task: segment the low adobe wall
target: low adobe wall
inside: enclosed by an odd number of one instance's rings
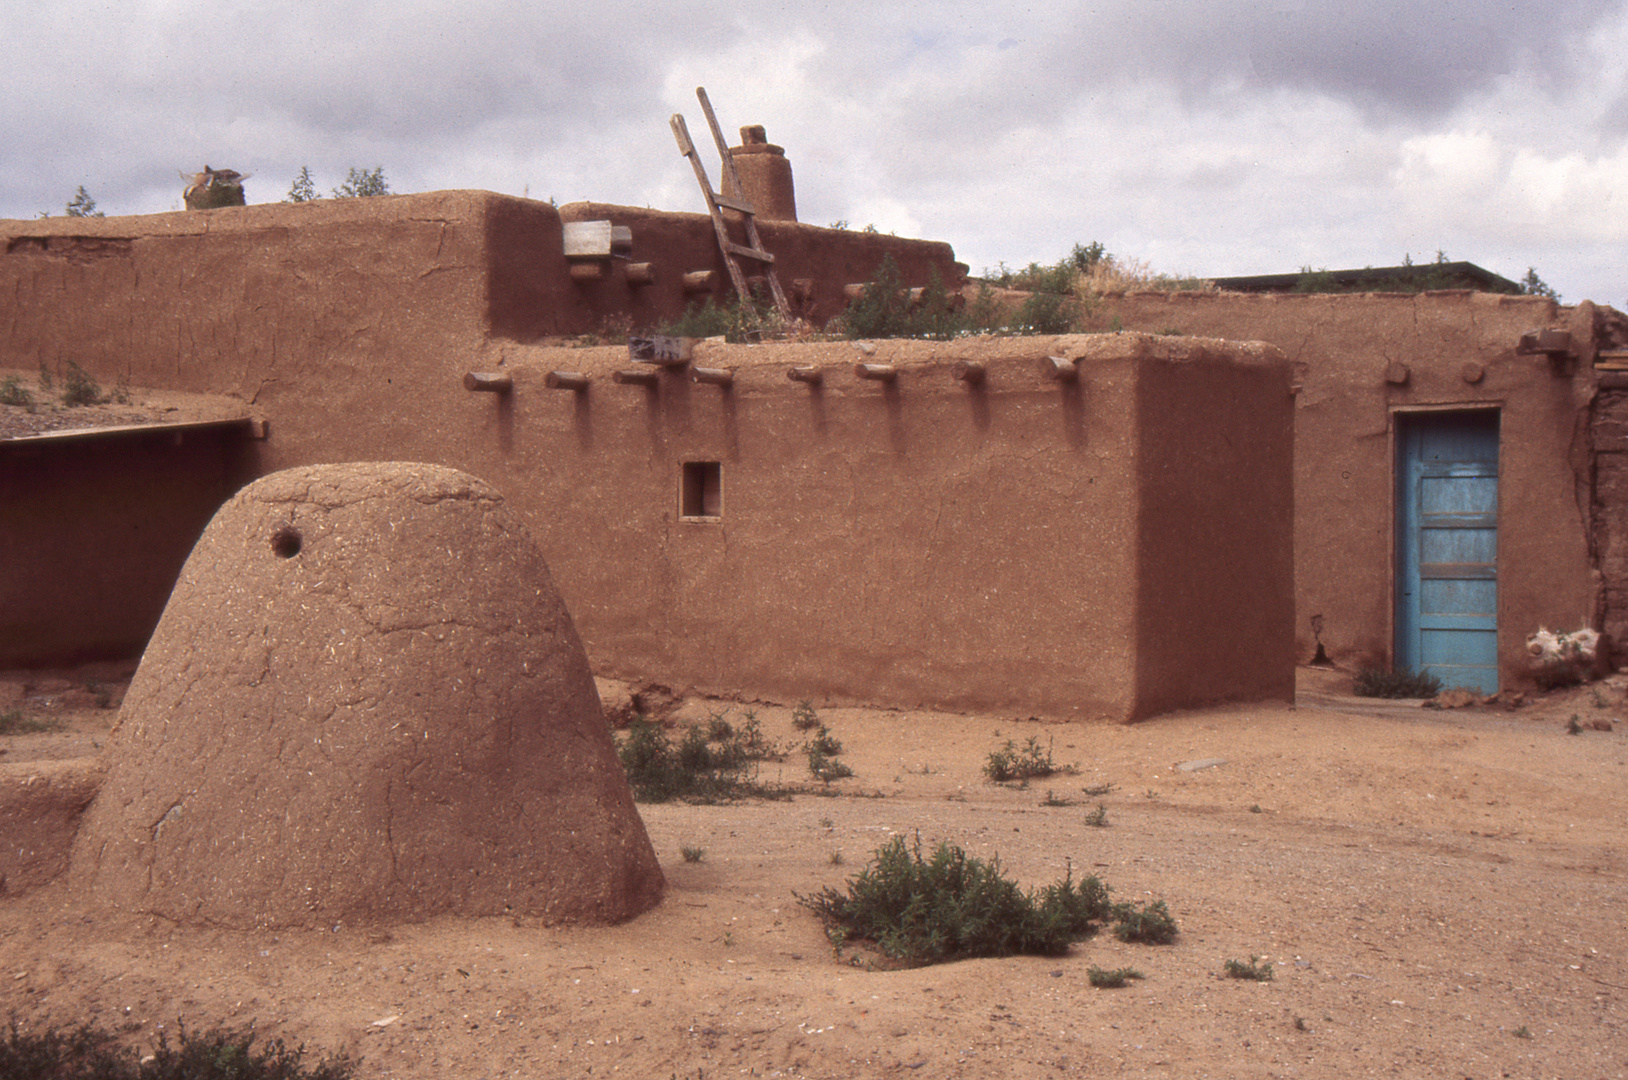
[[[1541,327],[1568,328],[1585,352],[1592,337],[1593,304],[1564,309],[1548,299],[1445,290],[1417,295],[1249,295],[1190,292],[1140,293],[1105,298],[1091,310],[1092,325],[1267,341],[1280,346],[1293,365],[1295,390],[1295,477],[1296,651],[1302,663],[1313,658],[1317,642],[1311,620],[1321,615],[1321,640],[1329,657],[1342,664],[1388,664],[1393,656],[1396,415],[1410,411],[1496,406],[1500,412],[1499,653],[1503,685],[1526,683],[1525,636],[1541,625],[1570,628],[1597,624],[1599,599],[1591,570],[1588,412],[1593,393],[1592,354],[1568,363],[1515,352],[1522,333]]]
[[[1271,348],[1123,335],[1066,338],[698,347],[696,367],[733,372],[729,388],[692,382],[686,370],[661,373],[653,387],[616,383],[614,373],[629,367],[624,349],[528,350],[509,353],[510,398],[474,395],[439,420],[471,468],[534,508],[531,521],[599,671],[721,691],[746,689],[772,696],[1117,720],[1210,701],[1292,697],[1291,409],[1287,366]],[[717,465],[719,514],[685,517],[682,488],[685,463]],[[553,370],[588,376],[584,392],[547,389]],[[972,387],[955,377],[958,362],[983,364],[984,382]],[[1078,381],[1058,382],[1050,355],[1077,361]],[[860,378],[856,362],[891,366],[891,383]],[[821,370],[818,389],[788,379],[791,368]]]
[[[630,258],[611,260],[605,279],[578,285],[577,298],[592,309],[595,327],[607,317],[627,316],[635,327],[655,326],[673,320],[691,305],[700,306],[710,299],[720,306],[733,302],[734,290],[708,214],[675,213],[581,201],[559,207],[560,218],[567,222],[605,220],[631,231],[632,244]],[[959,288],[967,269],[956,261],[949,243],[901,238],[892,235],[760,219],[756,224],[765,250],[774,255],[775,274],[797,313],[819,327],[845,308],[844,286],[870,281],[886,257],[893,258],[903,284],[924,287],[936,276],[949,290]],[[650,262],[655,282],[642,286],[628,285],[626,271],[629,262]],[[698,270],[712,271],[712,288],[703,292],[686,292],[683,275]],[[743,275],[761,275],[762,263],[739,258]],[[731,225],[733,237],[745,239],[739,225]]]

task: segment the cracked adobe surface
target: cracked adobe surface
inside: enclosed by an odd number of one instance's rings
[[[73,856],[73,879],[100,904],[183,922],[245,927],[318,925],[449,913],[529,915],[549,921],[619,922],[658,901],[663,880],[613,751],[581,643],[536,547],[494,489],[466,474],[435,465],[372,463],[296,468],[252,483],[222,508],[191,555],[134,680],[109,747],[110,773],[80,832]]]

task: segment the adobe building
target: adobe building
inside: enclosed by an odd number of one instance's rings
[[[72,612],[107,606],[126,611],[126,640],[143,639],[162,606],[139,612],[119,584],[68,573],[49,535],[164,536],[182,557],[207,516],[168,507],[223,498],[229,482],[305,464],[402,459],[451,466],[487,480],[524,516],[576,621],[596,673],[720,692],[1118,721],[1211,701],[1292,697],[1291,369],[1273,347],[1142,335],[730,346],[703,341],[673,365],[632,362],[627,345],[571,349],[548,340],[630,314],[640,324],[681,313],[696,271],[719,268],[710,217],[597,207],[560,207],[476,191],[127,217],[1,223],[0,288],[16,300],[0,328],[0,372],[79,365],[100,381],[190,395],[213,444],[177,430],[146,474],[122,474],[123,504],[97,493],[98,454],[165,433],[166,425],[0,442],[0,487],[26,524],[26,544],[5,538],[0,649],[12,663],[48,638],[59,651],[73,636]],[[959,273],[948,245],[763,220],[763,241],[806,304],[833,304],[890,254],[912,282]],[[600,275],[573,274],[564,239],[571,220],[607,221],[631,233],[632,257],[603,260]],[[625,280],[634,264],[650,263],[650,281]]]
[[[25,523],[5,537],[0,663],[139,649],[209,508],[251,477],[301,463],[404,459],[450,465],[489,480],[516,504],[539,540],[600,674],[767,695],[1123,719],[1203,701],[1290,694],[1288,660],[1425,665],[1486,691],[1523,681],[1525,637],[1539,626],[1628,628],[1628,545],[1610,529],[1628,489],[1608,463],[1623,459],[1608,420],[1623,318],[1609,309],[1463,290],[1350,296],[1131,293],[1093,304],[1093,326],[1141,333],[931,343],[705,346],[676,369],[630,362],[626,348],[559,349],[560,337],[656,326],[704,300],[733,297],[711,217],[580,202],[562,207],[479,192],[436,193],[137,217],[0,222],[0,283],[11,307],[0,329],[0,372],[81,365],[101,381],[202,398],[200,427],[0,442],[0,492]],[[963,280],[949,245],[798,224],[785,163],[767,148],[758,184],[786,184],[786,216],[756,222],[794,306],[817,324],[842,311],[846,290],[891,256],[910,285]],[[142,480],[107,479],[91,457],[143,437],[166,445]],[[63,591],[60,554],[75,537],[108,535],[119,538],[75,559],[102,576]],[[1293,487],[1278,478],[1281,433],[1293,429]],[[156,493],[108,516],[109,498],[143,485]],[[1293,558],[1292,614],[1274,575]],[[1220,381],[1209,399],[1181,396],[1210,377]],[[1293,417],[1270,402],[1281,374]],[[507,394],[463,389],[479,373]],[[1155,513],[1162,487],[1182,506]],[[818,368],[818,384],[787,376]]]
[[[1303,664],[1322,654],[1340,665],[1427,665],[1447,683],[1491,691],[1528,686],[1526,638],[1541,626],[1563,631],[1592,626],[1628,642],[1628,469],[1628,322],[1621,313],[1585,301],[1571,308],[1545,298],[1461,289],[1408,294],[1137,292],[1105,298],[1092,314],[1093,323],[1140,330],[1271,341],[1281,347],[1293,364],[1296,430],[1295,473],[1296,651]]]

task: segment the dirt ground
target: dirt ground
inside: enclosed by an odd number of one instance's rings
[[[1048,725],[1005,718],[840,709],[820,711],[857,774],[832,796],[727,805],[640,807],[669,880],[662,905],[616,928],[551,928],[496,918],[259,934],[190,929],[87,910],[59,884],[0,901],[0,1010],[28,1026],[95,1021],[146,1044],[162,1028],[252,1024],[265,1035],[359,1058],[361,1077],[1207,1077],[1622,1077],[1628,1065],[1628,738],[1623,684],[1556,692],[1522,706],[1435,710],[1348,698],[1348,677],[1305,669],[1298,706],[1237,707],[1176,714],[1129,727]],[[901,971],[868,970],[836,958],[818,923],[792,896],[843,882],[894,834],[955,843],[1035,887],[1074,871],[1099,875],[1120,899],[1166,899],[1183,932],[1172,947],[1126,945],[1104,934],[1060,957],[985,960]],[[69,731],[0,738],[4,763],[96,752],[115,714],[120,671],[0,676],[0,707],[66,718]],[[1018,788],[988,784],[980,772],[991,751],[1033,735],[1078,771]],[[794,740],[787,707],[691,701],[687,715],[755,710],[769,735]],[[1277,976],[1267,983],[1222,978],[1224,962],[1264,956]],[[1090,966],[1136,968],[1147,977],[1122,990],[1092,989]],[[797,756],[763,776],[805,779]],[[1100,803],[1107,827],[1086,823]]]

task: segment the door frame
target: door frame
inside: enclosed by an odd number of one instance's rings
[[[1500,483],[1496,524],[1500,554],[1504,539],[1504,500],[1501,482],[1505,471],[1504,401],[1500,399],[1443,403],[1394,405],[1388,408],[1389,496],[1387,511],[1390,558],[1386,611],[1390,665],[1394,669],[1400,658],[1398,617],[1400,581],[1403,559],[1401,548],[1399,506],[1402,467],[1404,459],[1401,428],[1405,418],[1444,414],[1491,413],[1498,418],[1498,477]],[[1503,564],[1499,562],[1495,632],[1498,685],[1502,689],[1505,674],[1502,668],[1505,597]]]

